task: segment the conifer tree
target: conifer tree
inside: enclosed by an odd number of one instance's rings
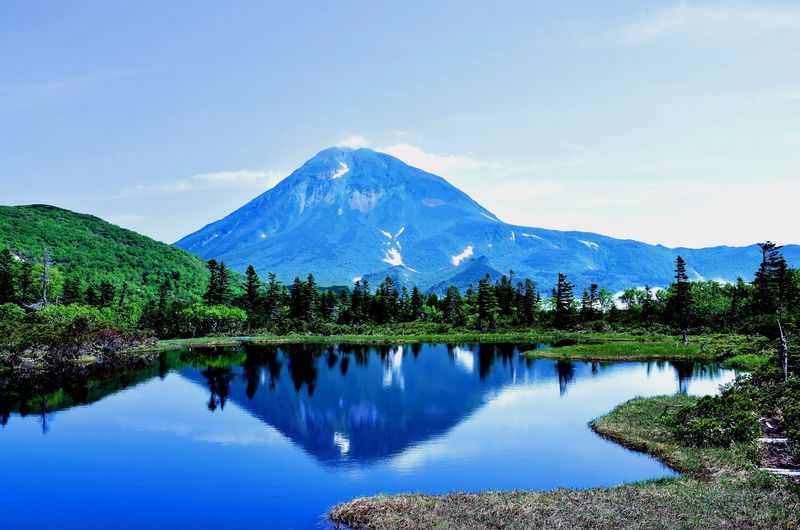
[[[443,315],[444,321],[452,325],[459,326],[463,325],[465,319],[462,296],[459,290],[456,286],[452,285],[448,288],[443,304]]]
[[[557,287],[553,291],[553,296],[555,304],[555,317],[554,324],[559,329],[567,329],[572,325],[573,315],[573,308],[574,296],[573,294],[574,284],[568,281],[566,275],[562,273],[558,273]]]
[[[14,259],[12,254],[9,249],[3,248],[0,252],[0,304],[17,302],[17,298],[14,283]]]
[[[686,262],[680,255],[676,258],[675,279],[675,283],[673,284],[672,311],[673,321],[678,328],[685,331],[688,327],[690,321],[690,317],[689,313],[692,301],[691,287],[686,270]]]
[[[29,261],[22,261],[18,273],[18,279],[17,298],[20,303],[28,303],[36,300],[38,296],[35,286],[33,267]]]
[[[520,283],[518,288],[519,294],[519,302],[518,317],[520,323],[526,326],[531,326],[535,322],[539,307],[539,296],[536,290],[534,282],[530,279],[526,279],[524,284]]]
[[[115,296],[115,287],[108,281],[101,281],[98,292],[98,301],[97,303],[98,307],[103,308],[111,307],[113,304]]]
[[[495,291],[495,287],[489,282],[490,276],[487,274],[484,278],[479,281],[478,288],[478,324],[481,329],[486,330],[494,330],[500,310]]]
[[[64,283],[61,298],[61,302],[64,304],[79,304],[83,302],[83,294],[81,290],[80,282],[78,278],[75,277],[71,278],[67,278]]]
[[[409,315],[411,321],[417,321],[422,319],[423,310],[424,302],[424,298],[421,291],[415,286],[413,286],[409,302]]]
[[[244,285],[244,309],[248,314],[248,319],[253,319],[258,312],[261,295],[261,287],[259,278],[257,273],[252,265],[249,265],[246,270]]]

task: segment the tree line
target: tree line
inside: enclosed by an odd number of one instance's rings
[[[48,303],[85,306],[123,312],[134,325],[163,337],[252,332],[281,334],[290,332],[329,333],[367,332],[372,327],[411,329],[413,325],[433,327],[438,329],[494,331],[532,329],[610,331],[638,329],[672,333],[683,331],[763,332],[773,328],[778,317],[792,330],[797,324],[800,295],[800,274],[785,261],[780,247],[770,242],[761,244],[762,261],[751,282],[740,279],[733,284],[710,281],[689,281],[686,262],[681,256],[676,257],[674,281],[665,289],[631,288],[615,295],[593,283],[578,293],[573,282],[563,272],[558,274],[555,287],[548,293],[541,292],[531,279],[518,279],[513,270],[497,279],[485,276],[463,291],[452,285],[442,294],[426,294],[416,287],[399,286],[388,276],[375,287],[367,280],[357,280],[351,288],[320,288],[312,273],[285,286],[272,272],[263,280],[251,265],[243,276],[234,274],[222,261],[208,260],[209,281],[202,297],[178,296],[175,278],[166,276],[155,298],[143,304],[131,301],[129,285],[116,286],[108,282],[84,286],[78,277],[65,277],[55,268],[47,266],[47,260],[36,264],[18,260],[6,249],[0,250],[0,304],[14,304],[29,308]]]

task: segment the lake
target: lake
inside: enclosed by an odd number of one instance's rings
[[[104,378],[71,382],[64,387],[0,396],[2,470],[3,528],[311,528],[324,526],[323,514],[334,503],[376,493],[473,491],[511,489],[587,488],[675,475],[655,459],[625,449],[594,434],[586,423],[632,397],[678,393],[709,395],[734,378],[734,372],[714,366],[682,362],[591,363],[525,359],[519,352],[543,345],[474,344],[419,344],[398,346],[311,345],[259,346],[168,352],[157,366]]]

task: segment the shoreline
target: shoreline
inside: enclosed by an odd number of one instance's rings
[[[676,395],[632,399],[620,405],[605,415],[590,422],[589,427],[599,435],[632,450],[652,455],[667,466],[683,474],[677,477],[582,490],[560,488],[552,491],[508,491],[436,495],[416,494],[382,495],[359,498],[332,507],[328,514],[329,520],[340,528],[400,529],[475,528],[670,528],[677,526],[684,528],[792,528],[800,524],[800,496],[790,482],[759,471],[750,458],[748,444],[735,444],[729,448],[685,447],[672,437],[663,410],[689,403],[698,398]]]

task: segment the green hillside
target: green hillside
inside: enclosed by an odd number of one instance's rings
[[[204,260],[185,251],[111,224],[96,217],[46,205],[15,206],[0,206],[0,247],[6,246],[15,254],[28,261],[40,262],[45,246],[50,251],[58,269],[68,277],[79,278],[83,285],[97,285],[103,281],[109,281],[118,287],[126,283],[133,296],[140,299],[154,298],[165,279],[169,280],[172,292],[180,297],[200,296],[203,292],[209,277]]]

